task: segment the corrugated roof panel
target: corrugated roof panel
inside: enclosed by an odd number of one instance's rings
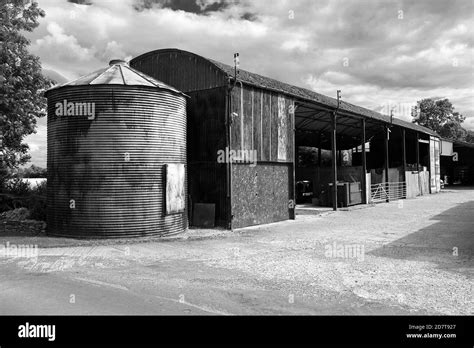
[[[54,86],[46,91],[48,91],[63,87],[70,86],[95,85],[119,85],[140,86],[155,87],[168,90],[185,95],[185,94],[170,86],[164,83],[154,79],[132,68],[130,68],[126,62],[119,60],[112,60],[106,68],[101,69],[72,81],[62,84]]]
[[[90,81],[96,78],[102,74],[104,70],[105,69],[102,69],[95,71],[87,75],[82,76],[75,80],[54,86],[51,89],[60,87],[65,86],[84,85],[89,84]]]
[[[89,82],[90,85],[109,84],[124,84],[124,79],[122,74],[120,71],[120,65],[113,65],[107,69],[101,74],[94,79]]]
[[[154,84],[144,78],[140,75],[137,74],[130,69],[126,67],[122,67],[122,72],[125,82],[125,84],[130,85],[141,85],[152,86],[157,87],[157,84]]]

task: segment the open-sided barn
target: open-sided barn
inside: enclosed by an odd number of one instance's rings
[[[182,91],[190,97],[187,104],[189,202],[188,206],[191,212],[197,203],[215,204],[215,221],[217,225],[234,228],[295,218],[296,181],[312,181],[313,197],[336,208],[342,203],[351,204],[364,203],[411,197],[426,193],[439,191],[439,139],[436,133],[426,128],[298,87],[242,70],[236,76],[234,67],[178,49],[162,49],[146,53],[131,60],[130,65],[136,69]],[[318,162],[310,167],[302,167],[298,158],[298,150],[301,146],[318,148]],[[333,164],[326,168],[321,162],[321,149],[331,150]],[[341,154],[344,149],[352,154],[350,164],[344,163]],[[339,189],[330,189],[341,185],[348,191],[339,196]]]
[[[457,140],[445,139],[441,139],[441,155],[440,160],[441,176],[445,183],[449,185],[456,184],[470,185],[474,184],[474,144]]]

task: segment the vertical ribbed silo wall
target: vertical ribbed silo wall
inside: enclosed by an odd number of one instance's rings
[[[176,163],[186,164],[186,101],[183,95],[155,88],[114,85],[100,86],[68,86],[50,91],[48,95],[48,192],[47,197],[48,211],[47,222],[49,235],[94,238],[132,237],[176,234],[185,231],[187,227],[187,213],[165,214],[165,164]],[[65,101],[69,103],[95,103],[95,119],[90,119],[86,116],[56,116],[56,105]]]

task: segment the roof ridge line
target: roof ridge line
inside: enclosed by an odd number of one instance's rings
[[[117,64],[119,67],[119,69],[123,82],[124,85],[127,85],[122,69],[122,65],[118,64]]]
[[[88,83],[90,85],[99,78],[112,68],[115,66],[109,66],[97,76]]]

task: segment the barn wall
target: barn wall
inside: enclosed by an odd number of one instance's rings
[[[225,148],[225,141],[226,93],[225,88],[214,88],[216,89],[188,92],[189,98],[187,105],[188,148],[188,161],[198,161],[217,162],[217,150]]]
[[[216,224],[220,226],[226,226],[227,216],[226,185],[226,163],[217,163],[217,151],[225,148],[225,137],[226,93],[225,88],[217,88],[208,90],[188,92],[190,97],[187,104],[188,128],[188,159],[189,193],[191,197],[191,204],[200,203],[216,203]]]
[[[436,193],[440,192],[441,188],[440,181],[440,143],[439,138],[434,137],[430,137],[430,187],[431,193]]]
[[[135,58],[130,61],[130,66],[175,88],[186,93],[192,91],[214,88],[227,85],[227,81],[225,74],[207,60],[188,52],[172,50],[161,50],[157,52],[151,52]]]
[[[231,91],[231,113],[233,118],[231,132],[231,147],[233,151],[244,150],[256,150],[257,163],[255,167],[252,163],[237,163],[232,166],[232,226],[235,228],[290,219],[291,210],[287,206],[293,195],[293,176],[294,122],[292,113],[294,101],[288,97],[260,89],[238,85]]]
[[[420,182],[418,174],[418,172],[407,171],[406,174],[406,198],[414,198],[420,195]]]
[[[283,95],[256,88],[238,84],[232,89],[230,101],[232,124],[230,138],[231,146],[229,150],[255,150],[258,166],[250,168],[248,163],[240,168],[238,163],[233,166],[232,177],[232,201],[233,227],[289,219],[288,200],[292,194],[293,172],[292,168],[294,140],[293,100]],[[226,209],[226,164],[217,163],[216,152],[220,149],[225,150],[225,89],[228,81],[225,75],[206,60],[192,54],[170,50],[163,50],[138,57],[129,62],[132,67],[180,90],[188,94],[191,98],[188,102],[188,157],[189,189],[192,204],[200,202],[216,204],[216,222],[221,225],[225,224],[228,209]],[[271,175],[265,180],[261,179],[258,187],[247,187],[238,183],[241,175],[245,177],[250,174],[267,173]],[[267,199],[265,195],[258,194],[259,190],[270,192],[281,201]],[[286,207],[273,212],[278,204]],[[248,209],[253,204],[259,209]],[[249,196],[254,198],[250,201],[245,197]],[[282,187],[280,180],[286,182]]]
[[[388,182],[394,183],[398,182],[402,182],[405,181],[404,175],[403,172],[403,167],[398,167],[396,168],[389,168],[388,173]],[[385,181],[385,169],[371,169],[370,174],[371,172],[371,181],[373,184],[380,183],[384,183]]]
[[[233,219],[232,228],[238,228],[260,224],[275,222],[289,219],[289,211],[288,202],[290,198],[291,186],[291,164],[281,163],[261,163],[254,167],[243,164],[237,164],[233,165],[232,170],[233,183],[232,206]]]
[[[429,188],[429,171],[418,171],[420,172],[412,171],[406,171],[406,184],[407,198],[413,198],[420,195],[425,195],[430,193]]]
[[[244,85],[242,89],[241,85],[236,85],[231,93],[231,112],[233,115],[231,134],[231,146],[233,150],[257,150],[257,161],[291,163],[293,162],[294,134],[293,130],[294,124],[293,115],[294,100],[286,96],[268,91]]]

